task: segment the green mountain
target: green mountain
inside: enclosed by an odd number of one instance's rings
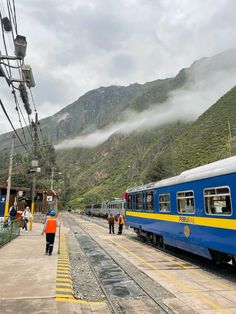
[[[230,153],[230,148],[226,149],[230,125],[232,135],[231,140],[233,154],[235,150],[235,96],[235,87],[210,107],[213,103],[236,83],[236,50],[230,50],[213,57],[199,60],[193,63],[189,68],[183,69],[174,77],[141,84],[136,83],[128,86],[117,86],[103,87],[90,91],[71,104],[52,116],[40,121],[41,127],[51,143],[57,144],[64,140],[65,146],[71,139],[101,131],[108,126],[112,128],[115,124],[124,123],[125,127],[129,127],[134,121],[129,118],[146,116],[151,111],[151,115],[144,128],[139,130],[131,129],[122,133],[112,132],[103,143],[91,148],[81,146],[57,151],[56,156],[57,167],[64,173],[63,180],[59,179],[55,184],[65,202],[80,207],[91,201],[99,201],[113,197],[121,197],[128,186],[137,185],[151,181],[157,180],[177,174],[184,170],[225,157]],[[169,111],[171,116],[153,122],[161,111],[163,118]],[[193,112],[191,119],[187,119],[186,112]],[[37,184],[46,184],[42,177]],[[209,107],[198,119],[198,112],[202,112]],[[182,106],[182,102],[186,103],[186,108]],[[6,173],[6,164],[2,167]],[[7,154],[4,150],[0,154]],[[7,135],[1,135],[0,139]]]
[[[151,181],[159,179],[160,168],[162,171],[163,177],[168,177],[170,173],[173,175],[180,173],[185,170],[205,164],[234,155],[236,154],[236,87],[234,87],[205,112],[188,128],[178,137],[176,138],[156,161],[154,165],[148,171],[146,178]]]

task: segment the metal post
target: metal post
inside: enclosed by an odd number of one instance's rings
[[[11,182],[12,170],[13,158],[14,142],[15,136],[13,135],[11,139],[11,145],[10,154],[9,171],[7,187],[6,203],[5,204],[4,219],[6,220],[8,217],[9,208],[10,196]]]
[[[61,222],[59,225],[59,233],[58,246],[58,250],[57,254],[60,255],[60,247],[61,233]]]
[[[53,186],[54,174],[54,167],[52,167],[51,181],[51,188],[50,186],[51,190],[53,190]]]
[[[35,203],[35,192],[36,178],[36,174],[34,171],[33,176],[32,192],[31,199],[31,210],[32,218],[30,220],[30,232],[32,229],[33,219],[34,215]]]

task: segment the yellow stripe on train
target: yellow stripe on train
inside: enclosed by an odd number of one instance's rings
[[[144,212],[126,211],[126,217],[129,216],[142,218],[158,220],[171,222],[189,224],[197,225],[202,226],[219,228],[236,230],[236,221],[235,219],[215,218],[203,217],[195,216],[189,215],[191,216],[174,215],[168,214],[164,214],[150,213]]]

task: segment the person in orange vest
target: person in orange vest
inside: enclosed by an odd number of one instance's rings
[[[56,229],[59,225],[55,216],[56,216],[56,211],[52,210],[50,211],[50,215],[46,220],[43,231],[42,232],[42,236],[45,232],[46,236],[46,246],[45,255],[52,255],[54,242],[55,239]]]
[[[124,219],[121,213],[118,218],[118,222],[119,226],[118,229],[118,235],[121,235],[122,233],[124,223]]]

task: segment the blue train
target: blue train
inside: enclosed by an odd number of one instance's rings
[[[199,167],[184,172],[177,176],[142,186],[127,189],[126,194],[126,224],[132,228],[139,236],[147,238],[154,243],[162,247],[166,245],[173,246],[216,261],[231,263],[236,267],[236,156],[221,160]]]
[[[105,218],[112,212],[116,220],[118,218],[119,214],[125,215],[125,200],[117,198],[113,198],[111,201],[107,201],[100,203],[95,203],[87,204],[85,207],[85,214],[94,216],[99,217]]]

